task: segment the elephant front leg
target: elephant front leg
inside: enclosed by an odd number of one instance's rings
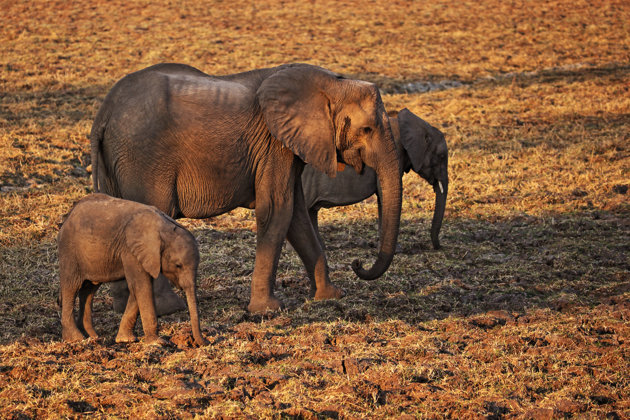
[[[281,302],[274,295],[274,290],[277,268],[282,246],[288,231],[293,209],[293,194],[286,191],[278,191],[277,185],[290,185],[295,181],[293,175],[287,179],[266,179],[273,186],[257,185],[256,206],[257,237],[255,267],[252,278],[250,302],[248,306],[249,311],[255,313],[278,310],[281,306]]]
[[[296,182],[293,215],[289,229],[287,238],[300,257],[305,266],[311,285],[311,295],[317,300],[334,298],[337,299],[344,296],[345,292],[330,282],[327,263],[324,250],[322,245],[323,241],[313,225],[312,218],[307,211],[302,191],[301,182]],[[314,215],[317,224],[317,215],[316,211]]]
[[[166,344],[166,341],[158,336],[157,329],[158,324],[155,310],[151,277],[142,267],[135,257],[130,255],[123,257],[123,262],[125,274],[130,291],[130,299],[133,294],[139,310],[145,337],[145,343],[151,343]]]
[[[275,297],[274,292],[275,281],[278,263],[281,249],[288,227],[288,216],[284,221],[278,220],[273,220],[267,227],[266,232],[262,233],[258,230],[257,240],[255,266],[252,278],[250,302],[248,306],[248,311],[254,313],[279,310],[281,306],[280,300]]]

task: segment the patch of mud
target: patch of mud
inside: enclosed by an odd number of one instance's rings
[[[456,80],[442,80],[438,82],[426,81],[418,81],[414,82],[406,83],[394,89],[394,93],[425,93],[433,91],[437,91],[449,89],[458,88],[464,86],[464,83]]]
[[[374,81],[381,86],[382,93],[389,94],[407,94],[426,93],[482,84],[492,83],[501,84],[515,81],[546,81],[567,78],[583,78],[598,77],[630,71],[630,65],[614,64],[599,67],[583,63],[576,63],[571,65],[557,66],[529,71],[494,74],[469,81],[450,79],[445,79],[438,81],[425,80],[411,81],[402,81],[385,78],[385,81]]]

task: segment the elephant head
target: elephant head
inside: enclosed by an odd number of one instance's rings
[[[129,249],[144,269],[153,279],[157,279],[161,272],[173,285],[184,291],[188,306],[191,322],[193,336],[198,345],[208,344],[201,334],[196,293],[196,279],[199,260],[199,253],[197,243],[193,235],[181,225],[166,215],[154,209],[149,211],[138,212],[126,227],[126,238]]]
[[[435,249],[440,249],[439,235],[444,215],[447,197],[449,181],[448,176],[448,150],[443,133],[426,122],[405,108],[398,112],[397,118],[391,121],[399,127],[394,127],[394,131],[399,131],[400,145],[404,150],[402,154],[402,169],[406,172],[412,169],[433,186],[436,195],[435,206],[431,229],[431,239]]]
[[[370,269],[364,269],[360,261],[355,260],[351,266],[358,276],[365,279],[377,278],[387,270],[393,258],[398,233],[401,207],[401,184],[399,162],[388,117],[377,87],[371,83],[348,79],[319,67],[304,65],[289,65],[283,67],[262,82],[257,93],[266,124],[273,136],[307,163],[334,178],[341,163],[351,165],[357,172],[361,172],[364,164],[375,170],[383,192],[382,200],[383,207],[380,244],[377,260]]]

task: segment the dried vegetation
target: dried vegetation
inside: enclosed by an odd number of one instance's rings
[[[418,417],[559,418],[563,417],[624,418],[630,417],[630,210],[628,203],[630,124],[630,8],[625,1],[476,2],[433,2],[381,1],[369,3],[322,0],[295,2],[233,0],[228,2],[4,1],[0,8],[0,299],[0,418],[108,417],[224,417],[351,418]],[[376,205],[373,199],[359,205],[320,212],[333,280],[349,293],[340,301],[314,302],[308,298],[305,272],[293,250],[284,250],[276,284],[286,309],[269,317],[251,316],[244,311],[254,262],[255,224],[250,210],[240,210],[209,220],[184,220],[199,240],[202,256],[200,283],[202,326],[212,345],[194,349],[185,313],[163,318],[160,332],[172,340],[172,347],[113,344],[119,317],[110,310],[111,298],[101,291],[95,302],[95,324],[103,341],[68,344],[60,342],[55,237],[60,216],[90,189],[88,131],[101,100],[113,83],[125,74],[160,61],[187,62],[215,75],[301,60],[379,83],[388,109],[408,108],[445,132],[450,148],[450,194],[440,252],[431,250],[428,232],[433,200],[431,189],[415,174],[406,174],[399,252],[386,276],[372,283],[358,280],[348,266],[353,259],[375,257]],[[447,80],[456,88],[424,93],[406,93],[411,82]]]

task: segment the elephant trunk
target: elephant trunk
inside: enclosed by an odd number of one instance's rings
[[[436,195],[434,215],[433,216],[431,228],[431,239],[433,246],[436,250],[440,248],[439,235],[445,211],[448,189],[448,176],[446,176],[441,179],[437,180],[433,186]]]
[[[388,268],[392,261],[396,247],[400,221],[402,194],[402,182],[399,167],[399,161],[395,149],[393,152],[386,155],[390,158],[376,166],[376,171],[382,192],[382,200],[381,229],[380,246],[377,258],[373,266],[367,270],[363,269],[361,262],[358,260],[353,261],[352,266],[355,273],[361,278],[367,280],[372,280],[381,276]],[[392,155],[395,159],[391,159]]]
[[[195,343],[200,346],[208,345],[208,341],[203,337],[201,330],[199,318],[198,306],[195,287],[191,286],[186,288],[185,291],[189,312],[191,324],[192,333]]]

